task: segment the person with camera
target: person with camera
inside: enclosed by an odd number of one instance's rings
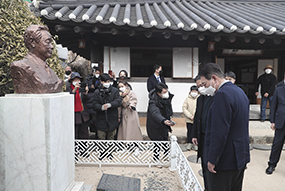
[[[175,122],[171,121],[171,117],[173,114],[172,106],[171,102],[174,95],[170,93],[169,93],[167,84],[162,83],[158,83],[155,87],[155,89],[151,90],[149,94],[149,101],[147,113],[147,123],[146,125],[148,137],[153,141],[168,141],[168,136],[169,138],[168,132],[172,132],[171,126],[175,126]],[[154,155],[153,153],[153,158],[155,162],[158,162],[159,160],[160,151],[161,149],[159,145],[155,144]],[[163,157],[165,158],[169,150],[168,146],[164,144],[164,155]],[[156,167],[161,168],[161,165]]]
[[[120,126],[119,124],[117,139],[120,140],[143,140],[142,134],[141,132],[138,114],[136,110],[137,101],[137,97],[135,93],[131,90],[127,82],[125,81],[119,81],[118,84],[119,89],[119,93],[122,98],[122,103],[120,108],[119,106],[119,114]]]
[[[119,90],[110,85],[110,77],[107,73],[103,73],[100,78],[100,79],[102,86],[98,89],[95,90],[93,100],[93,108],[96,112],[97,131],[98,139],[101,140],[114,140],[119,123],[118,113],[118,109],[121,105],[121,97],[119,94]]]
[[[88,125],[89,123],[90,118],[87,109],[86,103],[91,100],[92,97],[88,94],[89,90],[87,85],[81,84],[81,82],[82,78],[79,73],[75,72],[73,72],[70,77],[69,81],[67,81],[71,84],[67,84],[66,91],[69,92],[74,95],[74,108],[75,116],[74,114],[75,120],[75,139],[89,139]]]

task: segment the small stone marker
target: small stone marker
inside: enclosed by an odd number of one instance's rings
[[[198,163],[197,160],[197,155],[191,155],[187,157],[187,159],[189,162],[201,164],[201,158],[198,159]]]
[[[97,187],[97,191],[140,191],[140,179],[121,176],[108,174],[103,174]]]
[[[198,173],[202,178],[203,176],[203,172],[201,168],[198,172]]]
[[[261,144],[252,144],[252,146],[254,149],[261,150],[271,150],[271,145]]]

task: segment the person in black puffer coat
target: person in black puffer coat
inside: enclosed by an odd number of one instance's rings
[[[104,73],[101,76],[101,83],[102,85],[100,89],[95,90],[93,98],[93,108],[96,112],[96,122],[98,137],[99,140],[114,140],[119,123],[118,113],[118,109],[121,105],[121,97],[119,94],[119,90],[110,85],[110,78],[108,74]]]
[[[175,126],[175,123],[170,120],[170,119],[173,114],[172,108],[171,101],[174,95],[168,92],[168,86],[163,83],[158,83],[155,88],[155,89],[151,90],[149,94],[149,101],[147,115],[147,125],[146,123],[148,137],[153,141],[168,141],[168,136],[169,138],[168,132],[172,132],[171,126]],[[160,146],[156,144],[155,143],[154,153],[153,157],[154,161],[159,161]],[[165,148],[164,153],[165,156],[168,152],[170,148]]]

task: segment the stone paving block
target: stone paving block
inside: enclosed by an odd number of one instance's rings
[[[187,157],[187,159],[189,162],[201,164],[201,159],[200,157],[197,163],[197,155],[191,155]]]
[[[140,179],[121,176],[108,174],[103,174],[97,187],[97,191],[140,191]]]
[[[271,150],[271,145],[259,144],[252,144],[252,145],[254,149],[263,150]]]

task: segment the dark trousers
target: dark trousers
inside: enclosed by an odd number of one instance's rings
[[[186,123],[187,127],[187,143],[192,143],[192,134],[193,124],[191,123]]]
[[[237,170],[217,170],[216,169],[217,173],[211,173],[208,169],[207,171],[207,175],[208,191],[240,191],[242,190],[242,186],[244,174],[245,167],[241,168],[243,169]]]
[[[268,164],[270,166],[276,167],[276,166],[279,161],[280,157],[284,142],[285,138],[285,126],[284,126],[280,129],[276,129],[275,132],[273,143],[271,150],[271,152]]]
[[[81,123],[83,124],[75,124],[75,139],[89,139],[89,134],[88,129],[89,121],[85,122]]]
[[[201,159],[201,165],[203,174],[204,186],[205,190],[208,190],[207,177],[207,167],[204,162],[203,152],[204,148],[204,146],[205,134],[203,133],[201,133],[201,140],[199,142],[198,147]]]

